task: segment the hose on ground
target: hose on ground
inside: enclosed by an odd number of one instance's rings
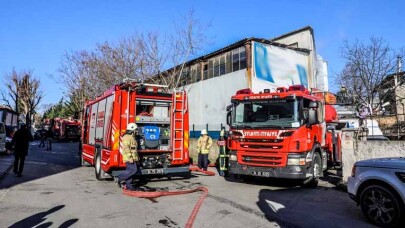
[[[170,191],[156,191],[152,192],[142,191],[135,191],[131,190],[123,189],[123,194],[128,196],[140,198],[144,198],[151,199],[160,197],[164,196],[168,196],[186,194],[193,193],[198,191],[202,191],[203,193],[195,205],[189,217],[185,226],[187,228],[191,228],[193,224],[199,210],[204,200],[207,197],[208,193],[208,189],[205,187],[201,186],[196,188],[188,190]],[[196,166],[190,166],[190,171],[200,172],[205,174],[209,176],[214,176],[215,174],[214,172],[210,171],[206,171]]]

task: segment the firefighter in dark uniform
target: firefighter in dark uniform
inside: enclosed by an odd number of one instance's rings
[[[126,170],[118,176],[118,184],[120,188],[123,181],[125,184],[125,188],[128,190],[137,190],[132,185],[132,181],[134,177],[139,171],[138,164],[139,160],[139,156],[137,152],[137,147],[138,147],[136,139],[136,135],[137,125],[134,123],[129,123],[126,131],[123,137],[121,142],[122,144],[121,151],[123,159],[126,165]]]

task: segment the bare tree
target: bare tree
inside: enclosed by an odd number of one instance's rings
[[[168,78],[167,85],[171,88],[177,88],[181,85],[179,83],[184,77],[188,77],[187,72],[184,72],[186,62],[190,60],[190,58],[195,57],[199,51],[203,50],[203,47],[210,43],[210,42],[206,35],[206,31],[210,26],[210,24],[204,24],[195,18],[195,13],[193,9],[185,16],[183,16],[182,20],[179,24],[175,22],[175,32],[169,36],[169,52],[167,56],[168,62],[170,64],[174,67],[169,70],[169,75],[159,75],[161,78],[164,77]]]
[[[355,99],[358,105],[363,104],[371,105],[373,108],[377,108],[380,104],[375,102],[378,98],[383,99],[381,91],[382,91],[382,83],[388,74],[395,72],[397,55],[385,40],[381,38],[371,37],[368,43],[364,43],[358,40],[353,43],[346,41],[341,49],[341,56],[346,62],[345,66],[341,73],[337,77],[337,82],[346,87],[349,92]]]
[[[185,62],[199,50],[204,46],[206,39],[204,33],[207,26],[203,26],[194,17],[194,11],[190,11],[189,15],[183,18],[185,20],[179,23],[183,26],[175,25],[174,32],[170,33],[149,32],[145,33],[137,33],[127,38],[123,38],[116,44],[106,42],[102,44],[98,44],[95,50],[89,51],[82,51],[66,53],[62,61],[59,69],[60,77],[54,77],[57,81],[64,85],[65,89],[65,93],[75,105],[79,112],[84,106],[85,100],[94,98],[115,84],[121,83],[126,78],[136,79],[142,81],[150,80],[155,83],[167,85],[172,89],[178,87],[180,78],[183,71]],[[171,69],[168,74],[164,75],[160,73],[172,66],[178,66]]]
[[[24,114],[26,119],[26,122],[30,127],[31,125],[32,116],[37,112],[35,110],[41,101],[43,97],[43,92],[39,89],[40,83],[38,79],[33,76],[33,70],[25,70],[18,73],[14,68],[11,73],[6,75],[5,79],[5,83],[9,97],[14,101],[17,113]]]

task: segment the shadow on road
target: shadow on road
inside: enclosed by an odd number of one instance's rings
[[[226,181],[250,185],[263,186],[258,195],[258,200],[256,204],[267,220],[271,222],[276,222],[281,227],[358,227],[371,227],[361,213],[360,209],[356,207],[356,204],[349,197],[346,192],[336,185],[339,181],[339,177],[326,175],[322,177],[318,187],[314,188],[302,187],[302,181],[283,179],[274,179],[246,176],[239,176],[239,178],[231,177],[225,177]]]
[[[46,217],[51,214],[58,211],[66,206],[64,205],[60,205],[55,207],[54,207],[46,211],[35,214],[17,222],[10,226],[9,228],[13,228],[34,227],[40,227],[44,228],[46,227],[50,227],[54,224],[52,222],[48,222],[41,224],[42,222],[46,221]],[[79,220],[77,219],[70,219],[58,227],[62,227],[66,228],[71,226]]]
[[[2,176],[0,176],[0,189],[9,188],[16,185],[52,175],[74,169],[80,167],[78,151],[78,142],[70,143],[53,143],[52,150],[48,151],[43,147],[39,147],[39,141],[35,141],[30,144],[30,149],[26,158],[22,177],[17,177],[12,171],[11,165],[12,166],[14,159],[14,155],[1,156],[0,159],[4,170],[0,170],[0,172],[4,172]],[[6,169],[4,164],[7,164],[8,169]]]
[[[314,189],[299,188],[274,190],[264,189],[260,190],[257,204],[259,208],[265,215],[268,221],[282,221],[287,227],[346,227],[372,227],[366,221],[355,204],[346,194],[327,187],[318,187]]]

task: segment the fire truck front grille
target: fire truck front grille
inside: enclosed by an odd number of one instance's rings
[[[242,139],[239,141],[243,142],[247,142],[247,143],[251,142],[256,143],[282,143],[283,141],[283,139]]]
[[[284,166],[286,165],[286,161],[287,155],[283,154],[271,153],[259,153],[245,152],[239,155],[238,153],[238,162],[243,165],[257,166],[278,167]]]
[[[258,139],[245,139],[240,141],[240,146],[244,149],[262,149],[267,150],[282,149],[283,147],[283,143],[282,145],[283,139],[264,139],[266,140]]]

